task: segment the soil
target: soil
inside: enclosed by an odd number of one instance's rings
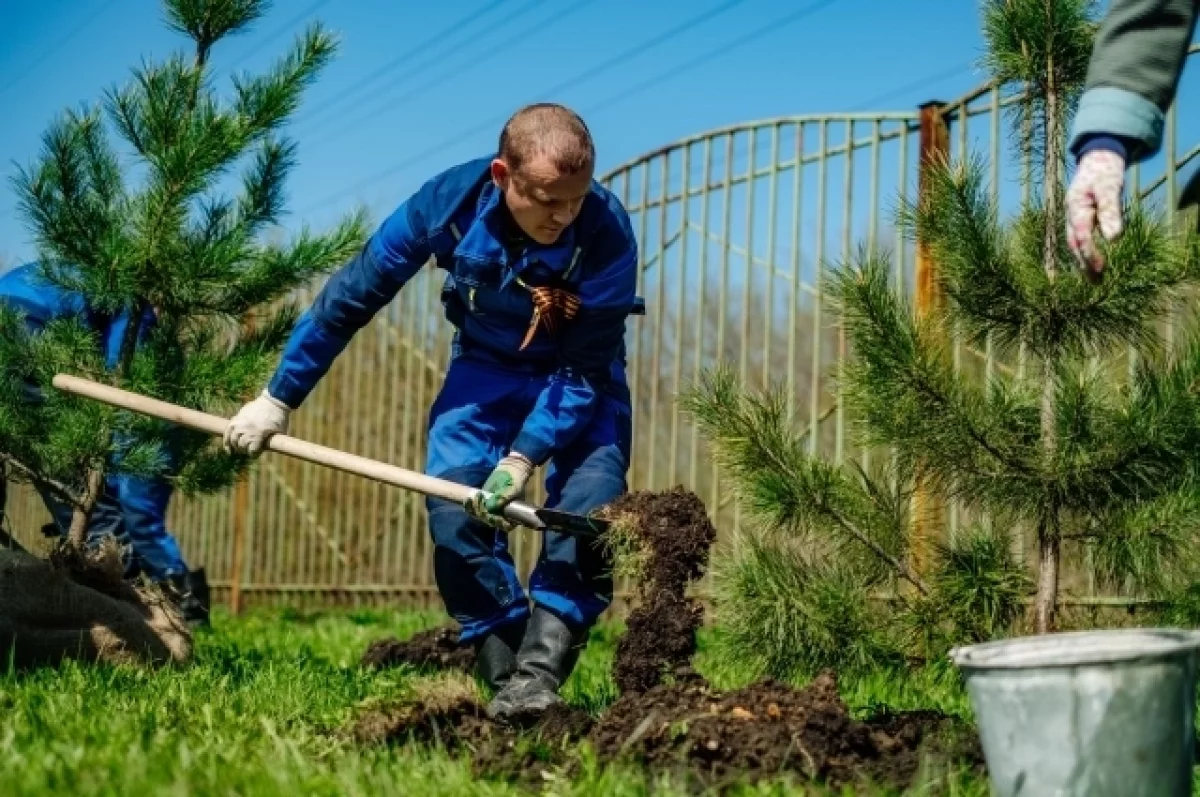
[[[626,630],[618,642],[614,664],[614,679],[621,694],[644,692],[660,684],[666,676],[686,677],[696,646],[696,633],[703,620],[703,606],[686,594],[689,585],[704,574],[716,532],[703,503],[694,493],[678,487],[661,493],[642,491],[627,494],[608,506],[605,515],[632,528],[647,556],[644,571],[638,580],[635,604],[626,621]]]
[[[115,545],[104,545],[97,552],[75,548],[63,542],[44,560],[20,550],[0,550],[0,659],[22,669],[41,666],[51,666],[67,660],[157,666],[184,663],[192,656],[192,637],[176,606],[156,588],[140,588],[122,580],[123,568]]]
[[[425,670],[455,670],[470,672],[475,666],[476,653],[472,647],[459,645],[457,629],[447,627],[422,631],[404,642],[394,637],[373,642],[362,656],[361,665],[368,668],[381,668],[398,666],[402,664]]]
[[[899,788],[910,785],[924,756],[983,768],[982,752],[974,732],[960,720],[932,711],[879,715],[867,721],[854,720],[838,693],[835,674],[826,671],[802,690],[768,679],[732,692],[716,692],[692,667],[697,630],[704,616],[701,604],[686,595],[689,585],[704,574],[715,531],[699,498],[679,488],[661,493],[633,493],[610,505],[606,514],[635,533],[646,553],[634,607],[617,647],[613,674],[621,696],[597,718],[563,705],[517,725],[490,722],[473,692],[458,687],[387,709],[366,712],[350,731],[359,742],[431,743],[470,754],[477,774],[538,787],[555,778],[572,776],[581,765],[576,750],[585,742],[601,763],[621,762],[641,766],[650,775],[669,773],[690,786],[706,789],[788,775],[838,788],[866,781]],[[470,662],[451,629],[424,632],[406,643],[390,640],[374,644],[364,657],[364,665],[381,666],[397,662],[420,663],[450,669],[470,669]]]
[[[535,786],[555,777],[572,777],[581,765],[574,752],[586,741],[599,762],[638,765],[653,777],[663,772],[696,789],[718,789],[787,775],[837,788],[865,783],[903,789],[911,784],[925,756],[983,769],[982,751],[973,732],[963,721],[931,711],[881,715],[868,721],[854,720],[838,694],[835,675],[825,672],[802,690],[769,679],[726,694],[711,690],[702,679],[654,687],[647,692],[624,695],[596,720],[581,710],[559,705],[525,728],[489,722],[481,703],[464,695],[441,701],[419,700],[395,709],[365,714],[354,728],[355,739],[365,742],[436,744],[451,752],[470,752],[477,775]]]
[[[853,719],[839,695],[835,675],[827,671],[802,690],[769,679],[729,693],[712,692],[703,681],[658,687],[644,694],[622,697],[599,720],[588,739],[603,761],[630,760],[655,770],[668,770],[704,786],[723,786],[738,781],[753,781],[787,772],[837,788],[862,782],[899,787],[910,785],[925,753],[941,757],[948,753],[970,763],[982,763],[980,751],[949,749],[942,735],[962,730],[955,720],[935,712],[893,715],[868,723]]]

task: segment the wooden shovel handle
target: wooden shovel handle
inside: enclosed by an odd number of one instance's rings
[[[473,488],[404,469],[390,464],[319,445],[283,434],[274,434],[265,443],[266,449],[298,459],[365,477],[379,482],[462,504],[478,492]],[[59,373],[52,380],[54,387],[64,391],[217,436],[223,436],[229,421],[220,417],[155,399],[89,380]],[[530,517],[532,507],[514,507],[514,521],[525,523]]]

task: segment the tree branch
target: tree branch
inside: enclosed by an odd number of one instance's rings
[[[82,509],[82,504],[73,491],[61,483],[43,476],[14,458],[10,455],[0,452],[0,462],[22,472],[29,479],[53,489],[58,495],[75,508]]]

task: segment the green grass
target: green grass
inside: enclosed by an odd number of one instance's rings
[[[483,795],[520,793],[513,785],[476,779],[467,763],[434,751],[405,748],[362,748],[331,737],[328,731],[346,724],[357,705],[398,695],[419,676],[406,669],[377,672],[360,671],[356,662],[368,643],[387,635],[405,636],[439,622],[440,616],[363,611],[305,615],[293,612],[258,612],[236,620],[217,614],[213,629],[198,636],[196,662],[180,670],[149,672],[126,668],[68,666],[24,674],[0,673],[0,795],[380,795]],[[902,682],[882,676],[842,686],[849,704],[862,712],[879,703],[902,709],[932,706],[959,713],[968,711],[964,695],[930,675],[919,674]],[[563,695],[573,703],[599,710],[616,696],[609,672],[618,627],[600,627]],[[618,795],[675,794],[670,785],[627,770],[590,766],[575,783],[549,782],[547,792],[560,795]],[[718,660],[712,653],[712,632],[706,632],[697,665],[720,688],[744,684],[753,676]],[[954,781],[937,794],[986,795],[986,784]],[[781,783],[745,789],[746,794],[805,794],[802,788]]]

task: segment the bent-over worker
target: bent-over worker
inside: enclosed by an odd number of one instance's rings
[[[493,716],[543,710],[559,700],[558,691],[572,671],[590,628],[613,599],[611,567],[598,543],[546,531],[527,599],[508,550],[503,507],[522,495],[534,470],[547,463],[547,506],[586,514],[624,493],[631,446],[631,400],[625,372],[625,319],[642,308],[635,295],[639,254],[628,215],[616,197],[594,180],[595,150],[588,128],[574,112],[553,103],[523,107],[503,126],[497,154],[456,165],[429,180],[386,219],[362,250],[332,277],[297,323],[267,389],[232,418],[225,437],[228,447],[257,456],[270,434],[286,432],[288,421],[353,337],[432,258],[448,273],[442,295],[446,316],[456,329],[448,374],[430,410],[426,473],[485,491],[491,497],[466,507],[445,500],[427,499],[436,581],[447,611],[461,626],[460,639],[477,647],[480,677],[498,691],[488,709]]]

